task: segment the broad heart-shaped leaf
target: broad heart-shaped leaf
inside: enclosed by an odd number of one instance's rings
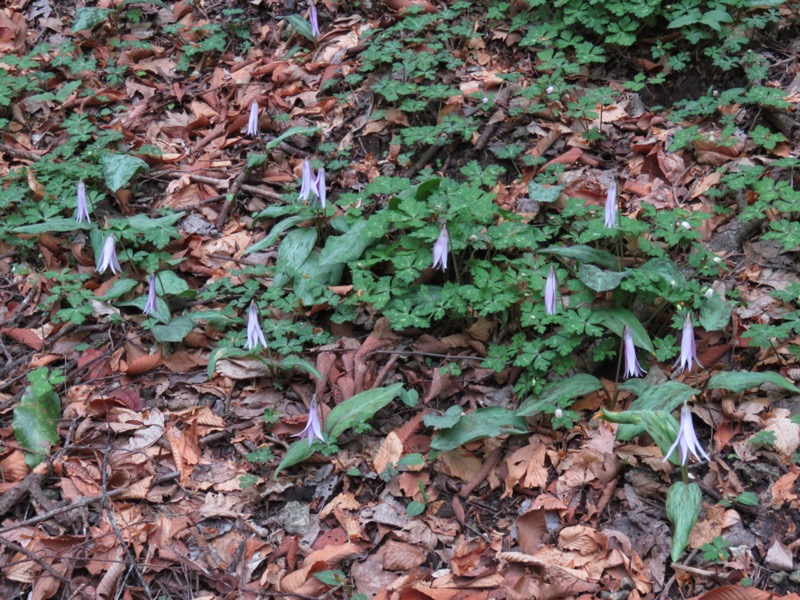
[[[110,9],[93,7],[81,7],[76,10],[76,14],[72,26],[72,31],[75,32],[92,29],[104,21],[107,16],[114,11]]]
[[[136,287],[138,285],[138,281],[126,278],[116,279],[104,296],[98,299],[105,301],[119,297]]]
[[[729,323],[732,311],[736,303],[731,301],[725,301],[720,295],[714,294],[709,298],[704,299],[699,312],[699,324],[707,331],[720,331],[725,329]]]
[[[60,233],[82,229],[86,230],[92,228],[92,224],[83,222],[79,223],[73,218],[68,218],[58,217],[48,219],[46,222],[37,224],[14,227],[13,232],[21,234],[38,235],[46,233]]]
[[[341,281],[344,265],[340,263],[335,263],[327,266],[323,266],[320,259],[321,253],[314,249],[300,268],[296,271],[293,284],[294,292],[300,299],[304,306],[312,306],[317,302],[319,286],[329,286],[336,285]]]
[[[288,281],[289,275],[302,266],[312,251],[317,238],[317,233],[315,229],[306,228],[308,229],[296,229],[289,232],[282,241],[278,249],[276,260],[276,273],[272,284],[280,287]]]
[[[246,255],[269,247],[276,243],[280,235],[286,230],[295,225],[307,220],[309,217],[305,215],[295,215],[282,220],[274,225],[267,236],[255,244],[247,248],[244,254]]]
[[[584,396],[603,387],[600,381],[595,377],[589,374],[578,374],[568,378],[548,383],[537,396],[530,397],[524,401],[516,411],[516,415],[520,417],[532,416],[541,412],[548,407],[559,408],[561,403]]]
[[[305,371],[321,381],[322,377],[318,370],[308,361],[293,355],[286,355],[277,365],[279,368],[287,370],[292,369],[299,369]]]
[[[764,372],[756,372],[741,371],[737,372],[722,372],[715,375],[709,380],[707,385],[708,389],[726,389],[735,392],[742,392],[749,389],[757,387],[764,383],[769,383],[782,388],[796,393],[800,393],[800,388],[799,388],[777,373],[772,371]]]
[[[625,424],[643,427],[652,438],[665,456],[678,435],[679,425],[671,413],[665,411],[641,410],[631,410],[619,412],[611,412],[601,407],[600,417],[610,422],[621,424]],[[679,464],[678,453],[673,453],[669,460],[675,464]]]
[[[115,192],[126,186],[137,173],[149,170],[149,165],[142,159],[126,154],[106,154],[100,157],[104,180],[110,191]]]
[[[188,283],[172,271],[161,271],[156,274],[156,291],[157,295],[179,295],[190,290]]]
[[[57,428],[61,414],[61,405],[59,397],[48,382],[44,381],[30,385],[24,393],[18,406],[13,411],[12,426],[16,440],[26,451],[25,462],[32,469],[39,464],[48,456],[51,446],[59,441]]]
[[[186,316],[179,316],[172,320],[169,324],[163,325],[156,325],[152,327],[151,331],[157,342],[170,342],[177,343],[182,341],[192,330],[194,326],[194,320]]]
[[[668,519],[672,522],[674,529],[671,551],[671,561],[677,562],[687,545],[690,533],[699,516],[702,500],[702,494],[699,486],[694,483],[686,484],[679,480],[671,486],[668,492],[666,502],[666,512]]]
[[[423,421],[426,426],[438,429],[445,429],[452,428],[458,421],[463,416],[461,407],[457,405],[449,407],[443,415],[437,415],[427,414],[423,415]]]
[[[517,416],[511,410],[501,407],[488,407],[476,409],[472,412],[462,416],[453,427],[439,431],[434,436],[431,442],[431,448],[443,452],[449,451],[475,440],[491,437],[497,437],[502,435],[527,433],[528,429],[525,419]]]
[[[327,417],[324,428],[330,440],[334,443],[343,432],[350,428],[368,421],[379,410],[388,404],[399,395],[402,388],[402,383],[397,383],[387,387],[371,389],[351,397],[334,408]]]
[[[278,146],[285,140],[296,135],[300,135],[311,136],[320,129],[317,127],[297,126],[289,129],[277,137],[266,144],[266,150],[274,149]],[[310,35],[310,24],[308,30]]]
[[[635,411],[644,411],[642,410],[671,412],[700,392],[685,384],[673,381],[669,381],[659,384],[648,384],[644,379],[631,379],[621,385],[620,389],[633,392],[638,396],[631,404],[629,409]],[[645,433],[645,425],[622,424],[618,427],[616,437],[622,441],[628,441],[638,435]]]
[[[581,264],[578,273],[579,280],[592,290],[600,292],[608,291],[614,289],[619,286],[620,282],[627,276],[627,272],[620,272],[603,270],[591,264]]]
[[[281,471],[289,467],[302,462],[311,457],[315,450],[320,446],[320,442],[315,442],[310,447],[306,438],[302,438],[291,445],[288,449],[285,456],[276,469],[274,476],[276,478]]]
[[[532,181],[528,184],[528,194],[530,199],[542,203],[551,203],[557,200],[564,186],[545,186]]]
[[[339,263],[347,263],[359,259],[363,254],[365,249],[377,239],[383,236],[383,232],[376,232],[374,226],[368,232],[368,220],[362,220],[355,223],[348,232],[340,236],[329,236],[321,253],[320,265],[324,266]]]
[[[610,269],[618,268],[618,261],[609,251],[598,249],[583,245],[575,245],[564,247],[551,247],[538,250],[539,254],[551,254],[576,260],[582,263],[592,263]]]
[[[671,286],[683,289],[687,288],[687,281],[680,269],[670,258],[654,258],[637,268],[640,272],[644,273],[656,279],[660,279],[665,283]]]
[[[635,345],[651,353],[655,352],[654,346],[647,332],[633,313],[623,308],[598,308],[593,310],[594,314],[600,317],[602,324],[621,338],[624,332],[624,326],[627,325],[630,329]]]

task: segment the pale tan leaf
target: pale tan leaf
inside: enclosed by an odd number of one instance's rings
[[[547,533],[547,528],[545,520],[545,509],[536,509],[530,510],[519,517],[516,522],[517,526],[518,538],[519,543],[524,552],[531,555],[535,554],[544,542],[544,537]]]
[[[403,444],[399,436],[393,431],[388,434],[377,450],[373,463],[374,471],[379,474],[384,472],[388,467],[390,463],[396,465],[402,456],[403,452]]]
[[[406,543],[390,540],[381,548],[379,552],[384,558],[384,568],[388,570],[407,571],[422,564],[426,559],[426,554],[417,547]]]

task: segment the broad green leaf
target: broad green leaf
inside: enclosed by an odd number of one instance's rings
[[[99,299],[104,301],[117,298],[138,286],[138,281],[126,278],[122,278],[115,281],[114,282],[104,296]]]
[[[289,214],[296,214],[306,208],[299,204],[276,204],[266,208],[256,215],[254,218],[258,219],[265,218],[275,218]]]
[[[524,401],[516,411],[516,415],[520,417],[532,416],[541,412],[548,407],[560,407],[561,403],[581,397],[603,388],[600,380],[589,374],[578,374],[568,378],[548,383],[537,396],[530,397]]]
[[[287,370],[292,369],[298,369],[303,370],[321,381],[322,377],[318,370],[308,361],[293,355],[286,355],[277,365],[279,368]]]
[[[60,398],[47,381],[40,381],[29,386],[24,393],[19,403],[13,410],[12,427],[16,440],[25,450],[25,462],[32,469],[42,462],[49,454],[51,446],[59,441],[58,426],[61,414],[61,407]]]
[[[157,342],[171,342],[175,343],[180,342],[191,332],[194,326],[194,322],[191,318],[184,316],[179,316],[166,325],[156,325],[152,327],[151,331]]]
[[[143,160],[137,157],[125,154],[103,154],[100,159],[104,179],[107,186],[113,193],[124,187],[131,181],[136,174],[149,170],[149,165]]]
[[[324,430],[328,435],[330,440],[335,442],[342,433],[350,428],[368,421],[375,413],[388,404],[399,395],[403,386],[400,382],[387,387],[371,389],[356,395],[346,400],[334,408],[326,419]]]
[[[737,372],[722,372],[715,375],[709,380],[707,385],[708,389],[726,389],[735,392],[742,392],[749,389],[757,387],[765,383],[770,383],[783,389],[797,393],[800,393],[800,389],[789,381],[777,373],[772,371],[764,372],[756,372],[741,371]]]
[[[382,236],[383,232],[375,232],[374,228],[367,234],[368,220],[362,220],[355,223],[348,232],[340,236],[329,236],[322,251],[320,264],[324,266],[339,263],[347,263],[359,259],[367,247]]]
[[[407,516],[412,517],[418,516],[424,513],[426,509],[426,505],[424,503],[417,501],[411,501],[407,507]]]
[[[666,411],[638,410],[631,410],[619,412],[611,412],[601,407],[600,417],[610,422],[621,424],[626,424],[644,428],[665,456],[677,437],[679,429],[679,424],[672,414]],[[679,464],[678,454],[674,452],[669,460],[675,464]]]
[[[277,137],[266,144],[266,150],[270,150],[275,148],[281,144],[285,140],[296,135],[311,136],[320,130],[318,127],[297,126],[289,129]]]
[[[661,279],[665,284],[683,289],[687,288],[687,281],[680,269],[670,258],[654,258],[637,268],[642,273],[644,273],[655,279]]]
[[[156,289],[157,295],[179,295],[190,290],[188,283],[172,271],[161,271],[156,274]]]
[[[262,165],[268,160],[268,156],[265,154],[257,154],[253,153],[248,155],[247,158],[246,169],[252,169]]]
[[[654,346],[647,332],[633,313],[626,309],[622,308],[595,308],[592,313],[601,318],[602,324],[618,336],[622,338],[625,324],[630,328],[635,345],[651,353],[655,352]]]
[[[680,28],[697,23],[699,22],[702,14],[698,9],[693,9],[684,15],[675,19],[668,24],[666,28]]]
[[[564,186],[545,186],[532,181],[528,184],[528,194],[530,199],[542,203],[551,203],[557,200]]]
[[[292,14],[285,17],[281,17],[286,19],[298,33],[309,40],[314,41],[314,38],[311,26],[309,22],[301,16],[296,14]]]
[[[93,7],[81,7],[76,10],[75,18],[72,25],[72,31],[75,32],[92,29],[104,21],[108,15],[115,11],[110,9]]]
[[[598,249],[583,245],[576,245],[564,247],[551,247],[538,250],[539,254],[550,254],[572,259],[576,260],[582,263],[592,263],[610,269],[618,268],[618,261],[609,251]]]
[[[328,286],[336,285],[340,282],[344,267],[340,262],[326,266],[321,265],[320,257],[321,252],[314,250],[300,268],[296,271],[294,279],[294,292],[301,300],[304,306],[313,306],[317,298],[317,289],[319,285]]]
[[[426,201],[436,190],[438,190],[441,184],[442,180],[441,178],[432,178],[421,183],[416,189],[414,193],[415,199],[422,202]]]
[[[314,577],[326,585],[333,586],[341,585],[347,581],[343,572],[336,570],[328,570],[314,573]]]
[[[447,429],[453,427],[463,415],[461,407],[457,405],[450,406],[443,415],[439,416],[440,415],[427,414],[423,415],[423,422],[426,426],[438,429]]]
[[[175,212],[160,217],[152,218],[142,214],[138,214],[122,219],[111,220],[110,225],[118,227],[122,229],[133,229],[145,233],[174,226],[183,216],[185,212]]]
[[[221,311],[215,310],[196,310],[185,315],[195,321],[206,321],[218,329],[222,329],[230,325],[234,322],[239,320],[238,317],[234,317]]]
[[[659,384],[652,385],[641,379],[631,379],[620,386],[620,389],[636,393],[638,397],[631,403],[629,409],[633,411],[659,411],[672,412],[699,392],[685,384],[674,381],[669,381]],[[645,425],[622,424],[618,427],[616,436],[618,440],[627,441],[645,432]]]
[[[699,324],[707,331],[720,331],[725,329],[729,323],[732,311],[736,303],[731,301],[725,301],[722,297],[717,294],[713,294],[710,298],[705,298],[701,306],[699,313]]]
[[[592,290],[600,292],[612,290],[619,286],[620,282],[627,276],[627,272],[620,272],[603,270],[591,264],[581,264],[578,273],[579,280]]]
[[[43,223],[16,227],[12,230],[16,233],[32,235],[38,235],[46,233],[60,233],[72,231],[80,229],[87,230],[93,227],[91,223],[77,223],[74,218],[68,218],[58,217],[49,219]]]
[[[162,8],[168,8],[166,4],[161,0],[123,0],[118,6],[123,6],[131,4],[142,4],[156,6]]]
[[[309,447],[307,439],[303,438],[292,444],[288,449],[285,456],[276,469],[274,476],[275,479],[281,471],[289,467],[302,462],[311,457],[315,450],[320,447],[321,442],[317,441]]]
[[[239,358],[252,355],[253,353],[245,349],[229,346],[218,346],[209,355],[207,370],[208,378],[212,380],[216,369],[216,365],[219,360],[229,358]]]
[[[284,285],[289,280],[289,275],[294,273],[298,268],[302,266],[312,251],[317,238],[317,233],[315,229],[306,228],[308,229],[296,229],[289,232],[282,241],[278,249],[276,260],[276,273],[273,281],[273,285],[278,286]]]
[[[671,551],[671,560],[676,563],[687,546],[690,533],[699,516],[702,500],[702,494],[699,486],[694,483],[686,484],[679,480],[671,486],[666,498],[666,511],[668,519],[672,522],[674,529]]]
[[[488,407],[476,409],[472,412],[462,416],[453,427],[439,431],[434,436],[431,443],[431,448],[443,452],[451,450],[473,441],[489,437],[497,437],[502,435],[527,433],[528,429],[525,419],[517,416],[511,411],[502,407]]]
[[[245,251],[245,255],[267,248],[275,244],[282,233],[287,229],[293,226],[308,220],[308,217],[304,215],[295,215],[282,220],[274,225],[267,236],[255,244],[251,246]]]

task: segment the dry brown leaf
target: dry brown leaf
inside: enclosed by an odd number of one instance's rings
[[[765,424],[765,430],[775,433],[775,440],[772,445],[782,454],[787,457],[791,456],[800,446],[800,424],[794,423],[790,420],[790,414],[788,410],[784,409],[776,409],[773,413],[774,417],[766,419]]]
[[[464,447],[460,447],[456,449],[444,453],[437,457],[444,473],[451,477],[456,477],[464,481],[470,481],[475,478],[482,466],[482,461]]]
[[[538,487],[544,488],[547,484],[548,472],[545,466],[546,446],[538,442],[534,442],[514,452],[506,461],[509,473],[505,479],[505,486],[504,497],[513,493],[513,488],[518,484],[527,489]]]
[[[726,585],[707,592],[689,600],[769,600],[774,597],[772,594],[757,589],[753,587],[744,588],[739,586]]]
[[[390,463],[396,465],[403,454],[403,443],[398,435],[393,431],[388,434],[377,450],[373,462],[373,468],[375,472],[379,474],[385,472]]]
[[[544,542],[544,538],[547,534],[547,528],[545,520],[545,509],[530,510],[519,517],[516,522],[518,535],[518,542],[525,553],[532,555],[541,547]]]
[[[416,546],[406,543],[390,540],[379,550],[379,554],[383,557],[383,567],[388,570],[407,571],[425,562],[426,558],[426,554]]]

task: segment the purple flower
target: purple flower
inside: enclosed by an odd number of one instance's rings
[[[681,411],[681,416],[679,432],[675,441],[668,451],[662,462],[666,462],[673,453],[677,446],[679,448],[680,462],[682,466],[686,466],[691,453],[698,461],[702,460],[701,455],[707,460],[711,460],[709,456],[702,448],[697,438],[694,430],[692,417],[687,404],[684,404]]]
[[[309,14],[309,18],[313,37],[316,41],[320,36],[320,32],[318,22],[318,15],[317,10],[315,4],[311,2]]]
[[[555,270],[553,266],[551,266],[547,277],[544,294],[545,308],[547,316],[556,314],[557,300],[557,279]]]
[[[262,329],[259,324],[257,307],[254,301],[252,301],[248,310],[247,331],[247,339],[244,348],[249,351],[255,350],[259,343],[265,348],[268,346]]]
[[[325,440],[321,431],[321,423],[318,411],[317,403],[315,398],[313,398],[310,404],[308,419],[306,426],[301,432],[292,436],[293,437],[308,437],[308,446],[312,445],[314,438],[316,438],[324,442]]]
[[[115,248],[115,242],[113,236],[109,235],[106,239],[99,259],[96,266],[96,272],[103,274],[109,266],[114,274],[123,272],[118,260]]]
[[[625,325],[623,333],[624,358],[625,366],[624,377],[641,377],[645,371],[641,367],[638,361],[632,333],[629,327]]]
[[[315,180],[316,195],[319,199],[322,209],[325,210],[326,206],[326,193],[325,170],[321,166]]]
[[[617,228],[617,185],[616,178],[612,177],[611,181],[608,187],[605,208],[605,221],[604,223],[606,228]]]
[[[85,185],[83,180],[80,180],[77,189],[77,205],[76,222],[90,222]]]
[[[252,136],[257,136],[260,134],[259,127],[259,107],[257,101],[254,100],[251,104],[250,109],[247,131],[247,135]]]
[[[440,234],[433,247],[433,268],[440,267],[442,271],[446,271],[447,267],[448,252],[449,246],[449,237],[446,225],[444,225],[441,230]]]
[[[696,347],[694,333],[691,316],[691,313],[687,313],[682,330],[681,349],[680,355],[673,366],[675,367],[679,365],[681,373],[691,366],[694,360],[700,368],[704,368],[697,357]]]
[[[156,310],[156,302],[157,298],[156,291],[156,278],[155,273],[150,273],[148,280],[148,292],[147,301],[142,314],[148,315]]]
[[[302,167],[301,189],[299,195],[299,200],[304,201],[308,200],[311,195],[317,196],[317,186],[313,170],[309,161],[304,159]]]

